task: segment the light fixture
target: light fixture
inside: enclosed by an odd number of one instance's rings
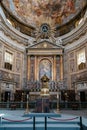
[[[11,25],[12,25],[11,21],[8,19],[7,18],[7,22]]]
[[[83,18],[81,18],[79,22],[80,25],[83,21]]]

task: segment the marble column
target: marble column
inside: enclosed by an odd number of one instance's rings
[[[39,81],[39,64],[40,62],[37,57],[37,72],[36,76],[38,81]]]
[[[22,83],[24,88],[28,87],[27,86],[27,54],[25,49],[23,59],[23,66],[22,64],[23,70],[23,79]]]
[[[28,68],[27,73],[27,79],[30,80],[30,56],[28,56],[27,61],[28,59],[27,64],[27,70]]]
[[[37,56],[35,56],[35,82],[37,79]]]
[[[54,65],[53,70],[53,79],[55,82],[56,78],[56,56],[54,56],[54,60],[53,67]]]
[[[60,59],[60,80],[63,80],[63,56],[61,54]]]

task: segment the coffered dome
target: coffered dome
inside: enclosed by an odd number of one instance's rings
[[[34,33],[34,31],[42,21],[44,19],[48,19],[49,22],[49,18],[54,24],[54,26],[56,30],[55,35],[55,37],[57,37],[67,33],[68,32],[69,32],[74,28],[75,28],[77,21],[79,21],[84,14],[87,5],[87,1],[85,0],[50,0],[2,0],[2,5],[4,9],[5,13],[7,17],[11,22],[14,27],[19,28],[21,32],[26,33],[24,34],[35,36]]]

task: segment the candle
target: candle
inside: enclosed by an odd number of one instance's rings
[[[57,94],[57,100],[59,98],[59,94]]]

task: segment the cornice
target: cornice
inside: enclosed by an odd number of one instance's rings
[[[65,48],[65,51],[69,51],[77,48],[78,47],[79,47],[87,43],[87,31],[86,34],[82,36],[78,39],[76,40],[71,44],[67,44]]]
[[[5,35],[9,36],[12,40],[16,40],[19,44],[22,44],[26,46],[30,43],[30,40],[32,42],[33,41],[31,37],[25,35],[18,31],[10,25],[7,25],[7,22],[6,24],[2,23],[0,23],[0,30],[2,30],[3,31]],[[9,27],[8,28],[8,26],[9,26]]]
[[[57,49],[59,48],[55,49],[44,49],[38,48],[40,49],[34,48],[30,49],[29,48],[27,55],[62,55],[63,53],[62,49]]]
[[[77,40],[82,36],[86,34],[87,30],[87,18],[85,19],[84,19],[82,23],[77,27],[74,29],[69,33],[63,36],[61,36],[62,42],[63,40],[63,45],[66,46],[67,44],[71,44]]]
[[[0,20],[0,30],[2,30],[6,36],[10,37],[11,39],[16,41],[19,45],[28,46],[32,44],[33,43],[34,45],[35,38],[28,36],[15,29],[13,26],[9,25],[9,24],[6,19],[2,18],[4,20]],[[66,46],[68,44],[72,44],[77,41],[81,37],[86,34],[87,30],[87,12],[86,10],[86,14],[85,14],[83,22],[77,27],[70,32],[62,36],[57,38],[56,40],[59,41],[60,38],[62,42],[61,45]]]
[[[0,43],[1,43],[8,46],[13,48],[19,51],[20,51],[24,52],[25,48],[22,44],[21,47],[17,42],[12,40],[12,39],[9,38],[11,37],[8,37],[5,35],[4,34],[1,30],[0,32]]]
[[[8,36],[12,39],[15,40],[20,44],[22,44],[26,46],[30,44],[32,42],[36,40],[34,38],[29,36],[22,33],[18,30],[8,23],[3,11],[3,10],[0,5],[0,30],[3,30],[4,34]]]
[[[9,27],[12,25],[8,26],[7,24],[1,23],[0,24],[0,30],[2,30],[3,31],[5,35],[9,36],[12,40],[14,40],[18,42],[18,44],[22,45],[23,43],[24,46],[31,45],[34,41],[35,39],[29,36],[23,34],[12,27]],[[83,20],[83,23],[76,28],[74,30],[67,34],[58,38],[57,39],[61,38],[62,42],[62,45],[65,46],[68,44],[70,44],[77,40],[82,36],[85,35],[86,31],[87,33],[87,18],[84,22]]]

